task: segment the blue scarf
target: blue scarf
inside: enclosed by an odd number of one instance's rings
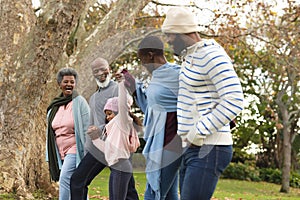
[[[141,84],[137,82],[137,102],[140,107],[145,114],[144,123],[145,130],[144,133],[144,138],[146,142],[143,153],[146,159],[146,172],[147,180],[152,190],[156,191],[156,199],[160,197],[160,180],[161,162],[163,149],[165,129],[165,125],[168,112],[177,112],[177,101],[179,82],[179,73],[180,67],[177,65],[173,65],[168,62],[157,69],[153,71],[151,82],[146,90],[146,97]]]

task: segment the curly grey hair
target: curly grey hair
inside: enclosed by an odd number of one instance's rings
[[[69,67],[65,67],[65,68],[60,69],[57,74],[57,80],[58,84],[60,84],[64,76],[74,76],[76,83],[77,81],[77,79],[78,75],[75,69]]]

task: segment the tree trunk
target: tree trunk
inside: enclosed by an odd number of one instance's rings
[[[135,21],[135,17],[151,0],[133,0],[129,1],[123,0],[119,0],[107,15],[99,24],[90,35],[78,41],[79,46],[75,59],[70,59],[71,63],[73,61],[73,65],[78,65],[80,75],[78,89],[84,97],[89,98],[96,88],[96,84],[92,75],[90,67],[90,63],[97,57],[102,57],[106,59],[111,63],[122,54],[128,42],[135,39],[154,29],[145,27],[148,31],[143,31],[139,28],[133,28]]]
[[[286,108],[281,105],[280,108],[280,109],[282,112],[283,125],[283,158],[282,177],[282,183],[281,187],[280,192],[287,193],[289,192],[290,183],[290,179],[291,161],[291,143],[290,132],[289,128],[290,124],[288,120],[288,112]]]
[[[53,79],[53,75],[58,67],[56,63],[58,59],[62,54],[71,29],[76,21],[84,5],[84,1],[73,1],[56,3],[52,3],[51,7],[45,8],[42,15],[38,18],[34,15],[30,0],[24,1],[12,1],[8,0],[1,3],[1,48],[5,48],[1,53],[1,100],[0,125],[1,129],[0,136],[1,140],[0,155],[0,167],[1,165],[0,178],[1,190],[8,192],[13,192],[20,196],[27,198],[32,198],[28,192],[40,188],[44,189],[49,188],[50,184],[48,172],[48,167],[45,161],[45,121],[46,107],[55,92],[56,87],[48,87]]]
[[[55,80],[55,76],[58,69],[65,66],[72,66],[78,70],[80,79],[86,82],[79,82],[79,91],[86,91],[87,96],[94,91],[84,85],[94,85],[88,65],[91,60],[98,56],[103,56],[111,62],[122,52],[127,41],[119,39],[120,43],[110,43],[108,37],[114,38],[114,34],[120,31],[130,30],[134,22],[135,15],[151,0],[134,0],[130,1],[122,0],[117,1],[112,11],[108,14],[89,38],[81,38],[78,44],[78,48],[74,54],[68,57],[66,53],[66,46],[70,35],[80,19],[85,17],[86,1],[69,0],[47,1],[41,1],[41,15],[37,18],[31,6],[31,0],[16,1],[8,0],[2,0],[0,6],[1,17],[0,26],[0,39],[1,43],[0,56],[0,103],[0,164],[1,168],[0,175],[0,191],[13,192],[19,196],[28,199],[33,197],[29,193],[37,189],[46,190],[56,196],[57,185],[51,183],[48,172],[48,165],[45,161],[45,151],[46,141],[45,128],[46,108],[51,100],[59,92]]]

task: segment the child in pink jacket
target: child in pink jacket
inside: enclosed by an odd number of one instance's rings
[[[110,199],[116,199],[120,200],[125,199],[127,191],[126,191],[128,183],[132,174],[132,167],[130,159],[131,153],[135,152],[140,145],[138,136],[138,132],[142,125],[140,120],[130,112],[130,108],[133,102],[132,97],[128,93],[124,85],[124,81],[119,82],[119,96],[108,99],[104,109],[106,116],[107,123],[99,137],[99,132],[96,127],[92,126],[88,128],[88,133],[91,138],[93,143],[98,149],[104,153],[105,160],[110,168],[119,174],[119,176],[110,176],[110,186],[109,191]]]

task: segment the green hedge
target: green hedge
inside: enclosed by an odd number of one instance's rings
[[[257,181],[261,181],[260,177],[259,176],[259,170],[257,170],[254,166],[250,164],[236,163],[230,163],[228,167],[225,170],[222,175],[222,178],[235,179],[240,180]]]
[[[280,184],[281,184],[282,173],[279,169],[263,168],[260,169],[256,167],[254,163],[230,163],[229,165],[223,173],[222,178],[253,181],[263,181],[271,183]],[[300,188],[300,174],[296,172],[292,172],[290,176],[290,186],[296,188]]]
[[[281,184],[281,178],[282,174],[280,170],[279,169],[263,168],[261,169],[260,170],[260,176],[262,180],[268,182],[277,184]]]

